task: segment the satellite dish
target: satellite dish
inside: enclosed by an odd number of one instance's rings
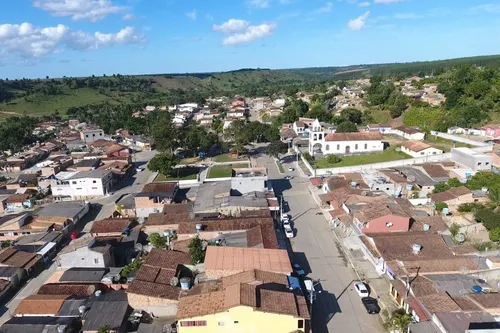
[[[170,280],[170,285],[174,287],[176,287],[179,283],[179,279],[176,277],[172,277]]]
[[[454,237],[457,242],[459,243],[463,243],[465,240],[465,235],[461,233],[459,233]]]

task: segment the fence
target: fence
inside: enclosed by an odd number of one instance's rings
[[[480,147],[491,146],[490,144],[473,140],[458,136],[441,132],[433,131],[431,131],[431,134],[439,137],[453,141],[460,142],[471,145],[475,147]]]

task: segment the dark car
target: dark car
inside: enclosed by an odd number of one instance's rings
[[[368,313],[369,314],[377,314],[380,312],[380,308],[377,302],[377,300],[371,297],[363,297],[361,300],[364,306]]]

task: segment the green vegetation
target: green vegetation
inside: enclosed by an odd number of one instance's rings
[[[166,177],[165,175],[160,173],[155,179],[155,182],[169,181],[184,180],[193,180],[197,179],[197,176],[199,172],[198,168],[194,167],[177,167],[179,168],[174,168]]]
[[[140,258],[136,258],[134,261],[124,267],[120,274],[122,278],[127,278],[129,275],[130,274],[138,270],[142,265],[142,261]]]
[[[357,126],[352,122],[347,120],[345,121],[344,121],[337,126],[337,128],[336,132],[338,133],[357,132],[358,132]]]
[[[316,166],[318,169],[327,168],[331,168],[348,166],[369,164],[373,163],[377,163],[390,161],[399,160],[410,158],[409,156],[401,152],[397,152],[395,148],[390,148],[379,153],[343,156],[341,161],[337,163],[328,163],[328,157],[323,158],[316,160]]]
[[[441,212],[444,210],[442,209],[448,208],[448,204],[446,203],[441,202],[437,202],[435,205],[435,209],[439,212]]]
[[[225,154],[221,154],[214,157],[213,158],[214,161],[219,163],[230,162],[234,162],[236,163],[241,160],[242,162],[246,162],[246,158],[244,159],[239,159],[235,156],[233,154],[227,153],[223,153]]]
[[[155,232],[150,234],[148,239],[152,246],[159,249],[165,249],[167,245],[167,241],[166,237],[161,236],[160,234]]]
[[[472,146],[471,145],[460,142],[456,142],[455,144],[450,140],[449,140],[429,134],[427,134],[425,138],[425,141],[434,147],[442,150],[446,152],[452,151],[451,150],[451,148],[456,147],[465,147],[472,148]]]
[[[208,174],[208,178],[220,178],[231,177],[232,175],[232,170],[234,166],[235,165],[218,165],[210,167]],[[237,167],[246,167],[242,164],[238,164]]]
[[[478,210],[483,209],[486,207],[482,204],[474,203],[464,203],[460,205],[459,204],[458,210],[459,212],[464,213],[472,212],[476,212]]]
[[[285,171],[280,161],[278,160],[276,160],[276,164],[278,169],[280,173],[283,173],[281,174],[285,173]]]
[[[203,244],[202,240],[198,237],[194,237],[190,242],[188,246],[191,263],[194,265],[205,262],[204,261],[205,255],[203,249]]]
[[[399,117],[406,109],[409,102],[408,97],[404,96],[401,92],[391,81],[385,82],[383,76],[373,76],[370,80],[371,85],[367,90],[368,95],[367,97],[367,101],[371,106],[375,106],[379,108],[389,110],[392,118]]]
[[[288,144],[283,142],[279,140],[271,142],[267,148],[267,154],[268,154],[276,158],[279,158],[279,155],[288,153]]]

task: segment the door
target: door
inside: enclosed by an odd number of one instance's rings
[[[350,146],[346,146],[345,151],[345,153],[350,153]]]

